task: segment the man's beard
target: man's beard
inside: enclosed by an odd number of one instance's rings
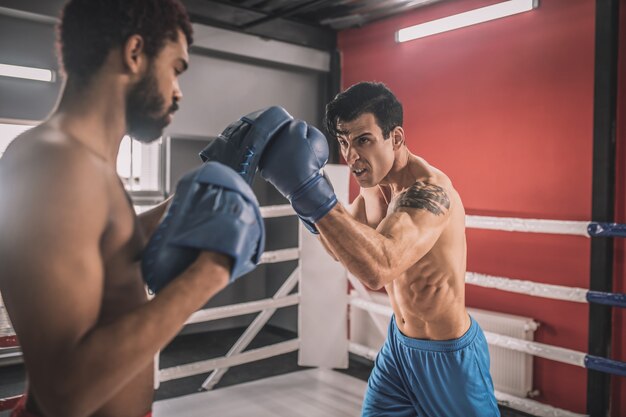
[[[158,83],[154,74],[154,69],[153,64],[151,64],[144,78],[131,88],[126,97],[126,113],[127,133],[133,138],[144,143],[150,143],[162,136],[163,130],[168,124],[168,115],[178,109],[178,104],[174,101],[171,107],[165,111],[163,110],[165,106],[164,99],[159,93]]]

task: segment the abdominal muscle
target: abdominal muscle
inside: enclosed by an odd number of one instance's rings
[[[415,265],[385,287],[390,299],[398,328],[406,336],[419,339],[440,340],[447,340],[459,338],[469,329],[470,321],[464,305],[464,279],[453,271],[448,271],[440,267],[441,263],[437,262],[437,255],[431,251]]]

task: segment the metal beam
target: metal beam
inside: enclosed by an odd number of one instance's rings
[[[614,222],[615,188],[615,177],[616,107],[619,19],[619,0],[596,0],[595,77],[594,91],[593,164],[593,186],[592,219],[596,221]],[[591,253],[590,291],[612,292],[613,284],[613,238],[592,238]],[[591,304],[589,310],[589,325],[588,354],[609,358],[612,334],[611,308],[607,306]],[[592,417],[607,417],[610,406],[610,375],[596,371],[588,371],[587,390],[587,413]]]
[[[327,51],[335,48],[336,42],[336,33],[331,29],[280,18],[257,25],[246,30],[242,30],[241,26],[252,21],[265,18],[266,14],[212,0],[182,0],[186,7],[191,17],[194,22],[268,38]]]
[[[341,90],[341,53],[337,50],[330,51],[330,71],[327,76],[326,85],[326,98],[322,108],[323,110],[322,119],[325,117],[325,105],[333,99]],[[340,164],[340,151],[338,142],[334,138],[330,138],[327,134],[327,138],[329,141],[329,164]],[[323,120],[320,121],[320,126],[323,126]]]
[[[264,17],[248,22],[241,26],[241,29],[244,30],[251,28],[255,26],[275,20],[279,18],[290,16],[299,13],[303,12],[312,7],[318,6],[329,1],[330,0],[312,0],[305,3],[297,4],[291,7],[286,8],[273,13],[269,14]]]
[[[366,24],[411,10],[416,8],[423,7],[442,0],[405,0],[401,1],[395,0],[388,0],[384,2],[368,3],[358,3],[350,12],[337,16],[332,16],[321,21],[322,24],[329,25],[335,29],[340,30],[352,27],[362,26]]]

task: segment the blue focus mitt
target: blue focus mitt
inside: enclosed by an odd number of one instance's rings
[[[200,251],[210,251],[224,254],[232,258],[233,266],[230,278],[231,282],[237,278],[253,270],[257,265],[264,250],[265,235],[263,220],[257,200],[249,185],[232,169],[217,162],[210,162],[202,165],[184,176],[178,184],[176,194],[164,219],[157,229],[146,247],[142,260],[142,273],[150,291],[156,293],[178,276],[196,259]]]

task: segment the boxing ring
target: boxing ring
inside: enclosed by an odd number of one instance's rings
[[[206,392],[155,402],[155,416],[173,415],[193,417],[214,413],[224,417],[248,414],[259,416],[302,416],[311,417],[358,416],[367,383],[333,370],[347,367],[350,353],[373,361],[378,349],[352,340],[353,332],[349,330],[349,314],[359,311],[366,313],[371,319],[378,337],[384,338],[392,309],[328,256],[315,237],[299,225],[299,246],[265,253],[260,262],[266,264],[298,260],[298,264],[271,298],[202,310],[193,314],[185,324],[194,324],[254,313],[256,317],[225,356],[163,369],[156,369],[155,388],[161,383],[200,374],[208,374],[200,388]],[[597,303],[617,307],[626,307],[626,294],[608,293],[468,272],[466,276],[467,284],[550,299],[579,303]],[[510,232],[564,234],[585,237],[626,237],[626,225],[585,222],[467,216],[466,227]],[[626,363],[572,350],[484,330],[490,349],[498,348],[620,376],[626,376]],[[230,367],[295,351],[298,351],[298,365],[316,368],[242,384],[211,391]],[[278,309],[298,305],[298,334],[296,338],[256,349],[245,349]],[[537,416],[583,417],[583,415],[501,391],[495,378],[497,399],[503,405]],[[340,201],[347,202],[349,173],[346,166],[329,166],[326,170],[334,184]],[[0,322],[0,332],[1,360],[15,361],[19,354],[14,335],[7,334],[6,323]],[[289,205],[262,207],[264,219],[296,215]],[[0,417],[6,416],[14,399],[0,400]]]

